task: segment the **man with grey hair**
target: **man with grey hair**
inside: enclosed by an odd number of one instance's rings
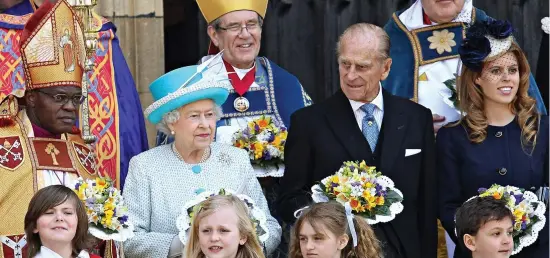
[[[340,82],[341,90],[324,102],[296,111],[291,118],[291,125],[285,149],[285,174],[281,182],[285,187],[278,200],[279,213],[285,222],[291,223],[295,221],[294,212],[312,202],[309,192],[312,185],[337,171],[345,161],[365,161],[368,166],[373,166],[394,181],[396,187],[402,191],[404,198],[404,210],[388,223],[373,224],[373,229],[381,242],[385,257],[414,258],[418,257],[427,258],[436,257],[437,232],[436,225],[436,188],[434,138],[431,113],[428,109],[406,99],[394,96],[382,89],[380,82],[388,76],[393,61],[389,56],[390,41],[387,34],[380,27],[370,24],[361,23],[350,26],[340,38],[337,48]]]

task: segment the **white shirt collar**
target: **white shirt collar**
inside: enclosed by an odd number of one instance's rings
[[[52,250],[44,246],[41,246],[40,251],[39,253],[35,255],[35,258],[63,258],[63,257]],[[84,251],[81,251],[77,257],[78,258],[90,258],[89,253],[83,250]]]
[[[384,109],[384,104],[383,99],[382,88],[380,82],[379,83],[379,90],[378,94],[373,100],[371,103],[375,105],[379,110],[383,111]],[[353,100],[349,99],[351,105],[354,112],[356,112],[366,103]]]
[[[402,23],[410,30],[426,27],[432,25],[425,25],[423,21],[423,9],[422,5],[421,0],[417,0],[414,4],[402,13],[399,17]],[[461,11],[453,21],[453,22],[457,22],[470,23],[471,21],[471,17],[473,6],[472,0],[465,0],[464,6]]]

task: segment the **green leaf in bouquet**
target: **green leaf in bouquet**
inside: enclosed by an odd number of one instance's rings
[[[389,189],[386,193],[386,197],[385,198],[386,202],[393,203],[399,202],[403,201],[403,197],[399,195],[396,191],[390,190]]]
[[[319,185],[322,192],[322,193],[326,193],[327,191],[326,187],[323,183],[319,182],[315,183],[318,185]]]
[[[458,95],[456,90],[455,88],[456,82],[456,78],[452,78],[443,82],[444,84],[452,93],[451,97],[449,97],[449,100],[453,102],[453,104],[457,109],[459,106],[458,99]]]
[[[374,220],[375,218],[375,214],[371,211],[367,211],[359,214],[358,215],[364,218]]]
[[[226,195],[226,192],[224,188],[221,188],[219,191],[218,195]]]
[[[376,211],[377,215],[388,216],[392,215],[391,214],[391,212],[389,208],[390,207],[383,205],[385,206],[381,206],[377,207]]]
[[[264,168],[272,166],[276,166],[283,163],[282,159],[278,158],[274,158],[270,160],[266,160],[260,159],[261,160],[251,159],[251,163],[254,165],[260,166],[260,167]]]
[[[119,233],[115,230],[110,229],[103,227],[101,227],[100,229],[107,234],[114,234]]]

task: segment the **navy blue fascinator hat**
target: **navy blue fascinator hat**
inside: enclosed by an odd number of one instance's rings
[[[512,45],[513,40],[513,28],[510,22],[501,20],[488,19],[487,21],[477,22],[467,29],[466,36],[458,50],[462,63],[471,70],[479,72],[482,68],[483,62],[497,58],[508,51]]]

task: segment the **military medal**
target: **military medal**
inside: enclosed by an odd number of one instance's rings
[[[240,112],[244,112],[248,110],[250,105],[250,104],[247,98],[241,96],[241,97],[236,98],[233,104],[235,109]]]
[[[244,95],[248,90],[253,83],[255,78],[255,74],[256,68],[255,66],[249,71],[246,74],[242,79],[240,79],[232,66],[224,60],[223,62],[228,73],[228,76],[235,91],[239,96],[235,99],[233,104],[236,111],[241,112],[246,112],[250,107],[250,103],[248,99]]]

